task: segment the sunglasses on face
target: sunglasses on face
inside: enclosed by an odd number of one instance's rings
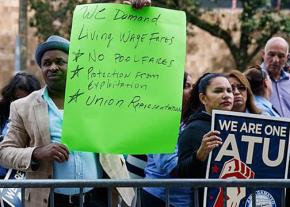
[[[240,84],[241,85],[232,85],[232,87],[233,93],[236,89],[240,92],[245,92],[247,89],[245,86]]]

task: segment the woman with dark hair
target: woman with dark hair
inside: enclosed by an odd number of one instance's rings
[[[267,72],[263,70],[262,69],[259,65],[255,65],[257,66],[252,66],[248,68],[246,72],[244,73],[248,80],[250,84],[252,92],[253,92],[255,99],[255,103],[258,108],[262,110],[262,114],[270,116],[280,117],[279,113],[278,112],[273,106],[270,102],[269,100],[272,93],[272,83],[270,78]]]
[[[247,79],[244,74],[237,70],[232,70],[231,72],[226,75],[232,87],[233,95],[234,93],[234,102],[233,106],[232,111],[241,112],[246,112],[250,113],[259,114],[262,112],[258,109],[255,104],[255,99],[249,83]]]
[[[231,86],[227,78],[222,74],[208,73],[200,77],[193,88],[191,106],[192,104],[192,110],[196,112],[189,118],[187,126],[181,134],[179,138],[178,147],[178,176],[184,178],[205,178],[206,173],[207,159],[210,152],[215,148],[222,144],[218,131],[211,131],[211,118],[212,110],[216,109],[230,111],[233,105],[233,95]],[[201,198],[199,202],[203,202]],[[201,195],[202,191],[200,191]]]
[[[36,77],[30,74],[24,72],[20,72],[15,75],[6,86],[3,87],[1,93],[2,97],[0,101],[0,126],[1,138],[1,142],[8,129],[8,121],[10,109],[10,105],[13,101],[24,97],[28,95],[32,92],[41,88],[40,82],[36,79]],[[6,173],[6,169],[0,167],[0,178],[4,177]]]

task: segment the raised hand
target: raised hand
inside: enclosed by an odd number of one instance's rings
[[[140,9],[145,6],[150,6],[151,4],[151,0],[124,0],[123,3],[126,4],[132,5],[132,7],[136,9]]]
[[[215,148],[222,144],[222,139],[219,137],[220,133],[219,131],[211,131],[204,135],[200,146],[198,150],[196,155],[197,159],[201,161],[205,161],[211,151]]]

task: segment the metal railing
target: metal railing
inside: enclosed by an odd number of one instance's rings
[[[194,192],[194,207],[199,207],[198,196],[198,189],[206,187],[224,188],[224,207],[226,207],[226,199],[225,201],[226,189],[229,187],[243,187],[250,188],[252,193],[252,206],[256,206],[256,198],[255,189],[262,188],[290,188],[290,180],[282,179],[253,179],[249,180],[235,179],[223,179],[225,180],[217,179],[141,179],[119,180],[106,179],[94,180],[54,180],[51,179],[47,180],[0,180],[0,188],[21,188],[22,207],[26,206],[24,205],[25,192],[25,188],[50,188],[53,193],[54,188],[80,188],[80,207],[83,207],[83,187],[89,187],[102,188],[104,187],[108,189],[108,206],[112,206],[112,189],[116,187],[132,187],[137,188],[138,199],[140,199],[140,190],[143,187],[166,187],[166,206],[169,207],[170,203],[169,198],[170,198],[169,189],[179,187],[191,187]],[[50,206],[53,207],[54,205],[54,197],[52,193],[50,197]],[[137,207],[141,206],[140,200],[137,203]],[[282,198],[282,207],[286,206],[285,205]]]

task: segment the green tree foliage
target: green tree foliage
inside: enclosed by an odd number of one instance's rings
[[[263,47],[269,38],[278,33],[283,33],[289,36],[290,32],[290,15],[279,11],[274,11],[271,7],[267,6],[267,0],[241,0],[242,10],[240,16],[238,29],[240,32],[239,41],[236,42],[232,31],[230,31],[221,27],[218,22],[210,22],[202,17],[203,12],[207,12],[205,8],[201,8],[200,5],[201,0],[152,0],[153,5],[185,11],[187,16],[187,22],[206,31],[212,35],[223,40],[231,52],[237,68],[242,71],[246,68],[251,61]],[[42,38],[46,38],[53,33],[69,37],[71,25],[71,21],[73,10],[77,4],[100,2],[113,2],[115,1],[103,0],[96,1],[84,0],[29,0],[31,10],[35,11],[35,15],[30,20],[31,26],[35,26],[37,29],[37,35]]]
[[[229,49],[234,59],[237,69],[243,72],[251,61],[264,46],[267,40],[277,33],[283,33],[289,36],[290,30],[290,16],[280,11],[275,11],[268,5],[266,0],[241,0],[242,12],[241,10],[239,25],[240,34],[238,43],[235,41],[231,31],[222,28],[218,22],[210,22],[202,18],[202,13],[206,11],[200,8],[200,1],[196,0],[156,0],[159,6],[175,9],[182,10],[186,12],[188,22],[206,31],[212,35],[223,40]]]
[[[31,10],[35,12],[34,16],[30,20],[30,26],[36,27],[37,29],[36,35],[43,39],[45,39],[52,34],[61,35],[68,38],[70,33],[72,16],[75,6],[79,4],[92,3],[111,2],[107,0],[97,0],[93,1],[87,0],[29,0],[30,11]]]

